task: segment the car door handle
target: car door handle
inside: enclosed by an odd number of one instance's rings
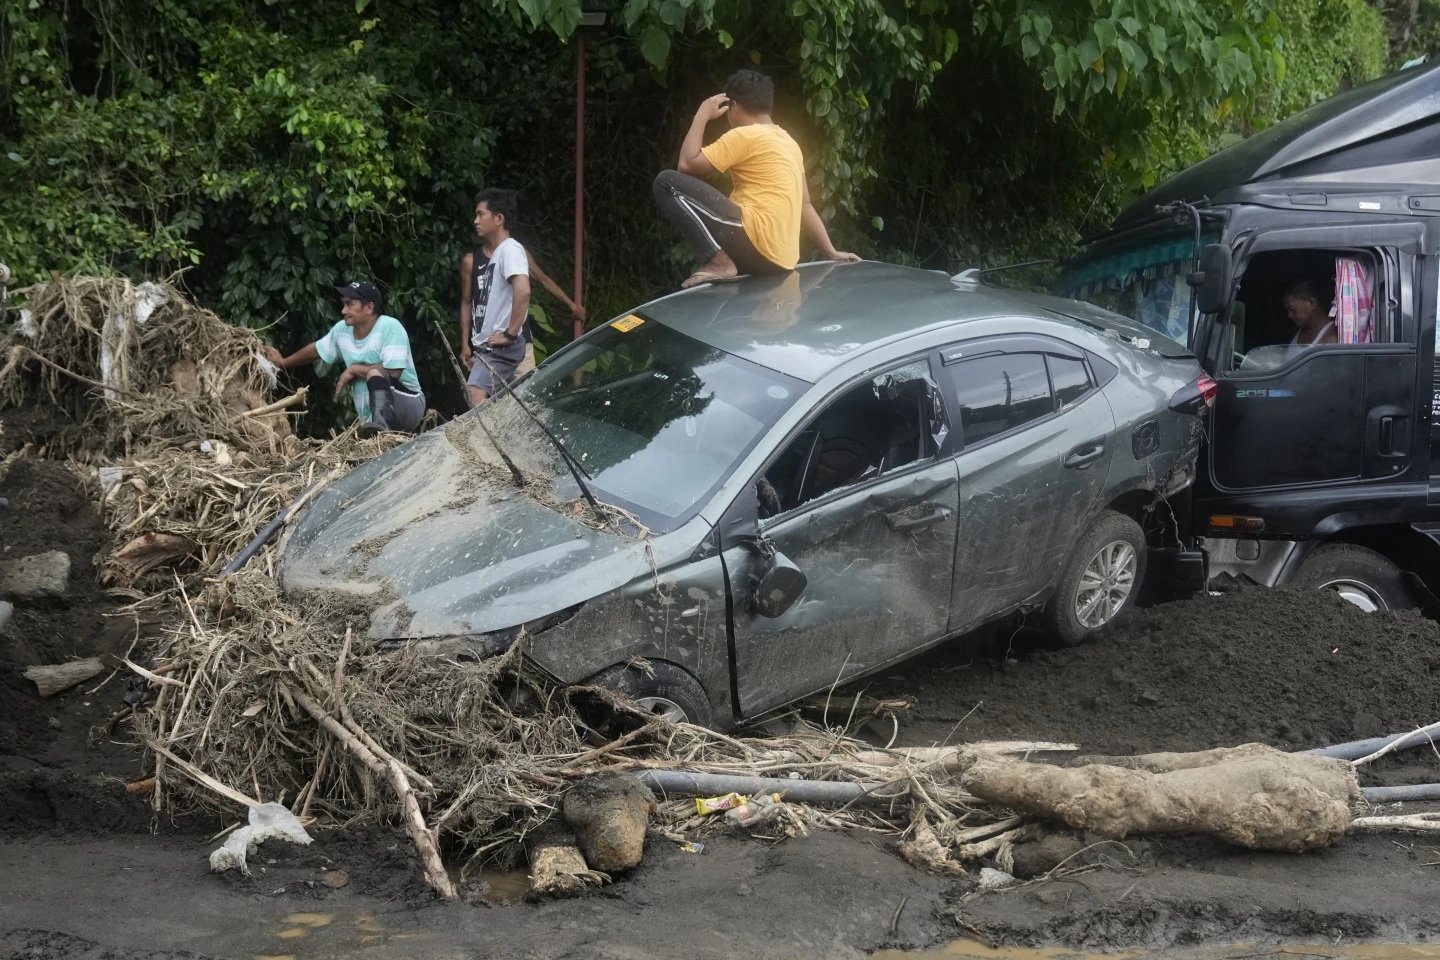
[[[1105,451],[1105,438],[1099,438],[1076,447],[1064,458],[1063,467],[1071,469],[1083,469],[1101,458]]]
[[[952,511],[944,507],[938,507],[929,514],[917,517],[912,513],[901,511],[894,513],[886,514],[886,519],[894,530],[901,531],[917,529],[933,525],[948,520],[952,515]]]

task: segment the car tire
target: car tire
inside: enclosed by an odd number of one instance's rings
[[[1060,644],[1070,647],[1082,643],[1097,630],[1115,620],[1133,605],[1143,582],[1147,557],[1147,546],[1143,530],[1135,520],[1117,511],[1103,512],[1081,538],[1064,565],[1055,592],[1045,608],[1044,625],[1047,633]]]
[[[665,661],[649,661],[650,674],[636,667],[624,664],[611,667],[592,678],[588,683],[631,699],[648,712],[676,723],[684,722],[706,727],[713,727],[713,714],[709,700],[699,682],[686,670]]]
[[[1368,612],[1417,608],[1419,604],[1399,567],[1383,555],[1371,549],[1351,544],[1328,544],[1315,549],[1305,560],[1290,584],[1304,588],[1330,589],[1352,604]]]

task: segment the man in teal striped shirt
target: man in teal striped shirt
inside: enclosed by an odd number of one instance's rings
[[[398,319],[380,313],[381,301],[378,289],[370,282],[354,281],[336,288],[342,299],[342,318],[323,338],[285,357],[275,347],[265,347],[266,358],[282,370],[321,360],[327,366],[338,361],[345,363],[334,392],[337,397],[348,387],[363,434],[387,430],[414,432],[426,412],[424,396],[419,383],[407,333]]]

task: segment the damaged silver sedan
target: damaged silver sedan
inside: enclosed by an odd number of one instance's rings
[[[563,348],[507,394],[355,470],[314,497],[286,533],[278,569],[286,592],[338,591],[369,599],[374,640],[443,641],[483,657],[520,642],[527,657],[562,683],[593,683],[625,693],[669,718],[724,728],[836,683],[849,681],[999,618],[1028,611],[1064,643],[1077,643],[1133,604],[1151,557],[1175,540],[1165,501],[1191,481],[1208,385],[1186,349],[1090,305],[1002,290],[917,269],[864,263],[804,265],[786,276],[695,288],[648,303]]]

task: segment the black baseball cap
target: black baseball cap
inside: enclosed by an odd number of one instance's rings
[[[366,281],[352,281],[344,285],[337,286],[336,289],[343,299],[352,299],[371,303],[379,307],[382,301],[381,295],[373,283]]]

